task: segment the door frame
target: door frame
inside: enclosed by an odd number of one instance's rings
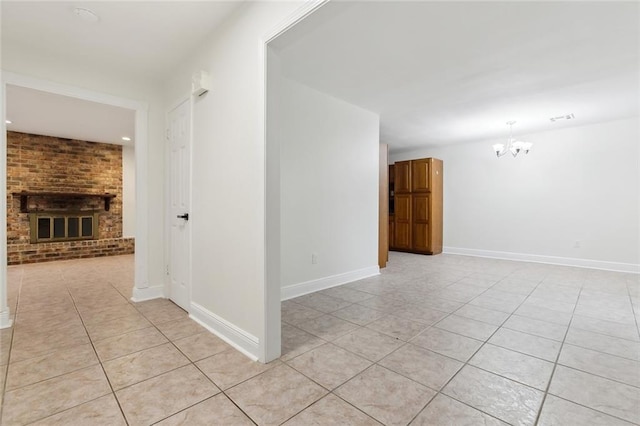
[[[163,285],[165,298],[171,298],[171,273],[170,269],[171,259],[171,210],[170,199],[171,177],[170,156],[171,152],[170,141],[168,134],[170,127],[169,115],[175,109],[185,102],[189,103],[190,112],[189,123],[189,143],[190,147],[189,152],[189,202],[188,208],[191,222],[193,220],[192,209],[192,197],[193,149],[193,120],[194,98],[189,94],[185,94],[169,105],[165,112],[164,141],[164,148],[165,156],[164,169],[165,187],[164,191],[165,203],[165,234],[167,238],[164,248],[164,280]],[[188,244],[190,253],[187,266],[188,282],[188,294],[189,308],[186,312],[191,313],[192,291],[192,257],[191,253],[192,243],[192,225],[190,225],[187,231]]]
[[[379,209],[378,213],[379,217],[378,240],[378,265],[381,269],[386,267],[389,255],[389,179],[388,172],[389,168],[388,161],[388,144],[379,143]]]
[[[7,204],[6,181],[7,177],[6,158],[7,151],[6,126],[4,119],[6,112],[6,89],[8,84],[99,103],[129,109],[135,111],[135,119],[134,150],[136,174],[135,181],[136,204],[135,221],[135,274],[132,301],[139,301],[158,297],[153,288],[149,285],[148,262],[148,229],[146,222],[148,207],[148,193],[145,185],[148,173],[148,106],[147,102],[141,102],[86,89],[39,79],[16,73],[1,71],[1,85],[0,122],[0,328],[6,328],[12,325],[11,317],[7,303],[7,245],[6,226]]]
[[[264,363],[277,359],[281,353],[281,272],[280,268],[281,252],[280,232],[281,228],[280,195],[280,144],[278,138],[270,135],[267,127],[269,107],[269,100],[267,96],[269,43],[331,0],[307,0],[299,8],[264,35],[260,41],[260,54],[261,98],[257,101],[261,103],[262,113],[260,119],[260,126],[264,151],[264,194],[263,207],[265,216],[263,242],[264,246],[263,271],[262,305],[263,328],[259,337],[258,359]]]

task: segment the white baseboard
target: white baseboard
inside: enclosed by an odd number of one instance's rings
[[[131,300],[134,302],[140,302],[160,298],[165,298],[164,285],[157,286],[153,286],[142,288],[133,287]]]
[[[586,268],[605,270],[630,273],[640,273],[640,265],[596,260],[572,258],[538,255],[519,253],[495,251],[450,247],[443,247],[443,253],[461,255],[509,260],[532,262]]]
[[[12,327],[12,320],[10,317],[10,313],[8,309],[7,310],[0,312],[0,329]]]
[[[197,304],[192,302],[190,306],[190,318],[197,322],[254,361],[259,360],[259,339],[247,332]]]
[[[281,300],[286,300],[314,292],[337,286],[380,274],[380,270],[378,265],[318,279],[291,285],[281,288]]]

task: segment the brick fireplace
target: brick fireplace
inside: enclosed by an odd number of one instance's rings
[[[7,132],[7,251],[9,264],[16,264],[134,253],[134,238],[122,238],[122,146],[98,143],[13,132]],[[92,235],[85,229],[91,223]],[[50,228],[50,237],[45,236]]]

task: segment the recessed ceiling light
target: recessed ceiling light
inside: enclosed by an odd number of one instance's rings
[[[124,141],[131,141],[131,138],[126,136],[123,136],[122,139]]]
[[[99,21],[99,16],[94,12],[89,9],[85,8],[77,7],[73,9],[73,11],[74,15],[80,19],[86,22],[94,23]]]
[[[573,113],[569,113],[571,114],[567,114],[554,117],[550,118],[550,121],[555,122],[561,120],[567,120],[574,119],[575,117]]]
[[[5,124],[12,124],[12,121],[10,120],[5,120]]]

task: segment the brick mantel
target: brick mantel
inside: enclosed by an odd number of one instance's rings
[[[28,213],[28,201],[29,197],[38,197],[67,199],[74,198],[91,198],[96,197],[104,200],[104,210],[109,212],[110,208],[111,200],[116,197],[116,194],[111,194],[107,193],[103,194],[71,192],[42,192],[23,191],[19,192],[14,192],[12,195],[20,197],[20,209],[22,213]]]

